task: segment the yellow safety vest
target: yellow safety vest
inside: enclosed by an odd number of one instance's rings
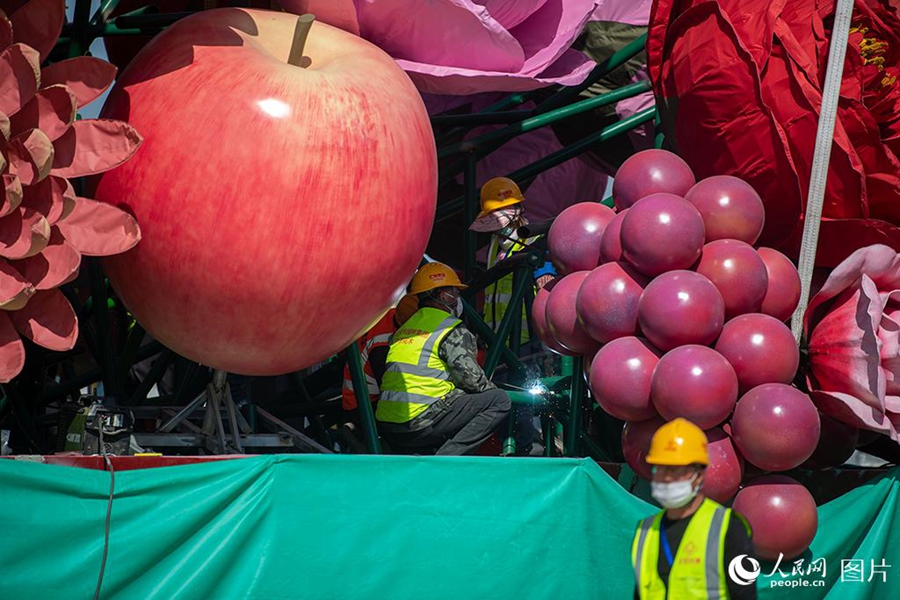
[[[461,321],[442,310],[426,307],[419,310],[395,333],[387,355],[385,373],[382,380],[380,398],[376,412],[376,418],[381,421],[393,423],[406,423],[422,413],[433,403],[455,389],[455,385],[450,381],[448,365],[439,357],[438,350],[440,343],[452,329],[459,325]]]
[[[675,600],[699,600],[714,599],[727,600],[728,596],[724,558],[725,535],[732,515],[732,511],[706,498],[691,519],[675,554],[668,581],[668,590],[658,571],[658,564],[660,553],[660,524],[665,510],[639,523],[632,545],[632,559],[639,597],[643,600],[664,600],[668,598]]]
[[[484,309],[485,321],[496,333],[511,300],[513,288],[513,274],[509,274],[499,280],[485,289],[485,298]],[[532,243],[537,237],[530,238],[522,241],[517,241],[501,255],[501,244],[504,239],[493,234],[488,251],[487,262],[487,268],[492,268],[500,261],[528,248],[528,244]],[[523,305],[522,310],[521,343],[527,343],[529,339],[527,314]]]

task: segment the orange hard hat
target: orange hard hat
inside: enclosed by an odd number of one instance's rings
[[[418,294],[442,287],[454,287],[462,289],[468,287],[463,284],[454,270],[445,264],[437,262],[432,262],[424,265],[418,270],[411,281],[409,293],[414,295]]]
[[[394,319],[398,327],[400,327],[408,321],[419,309],[419,304],[418,297],[414,294],[406,294],[401,299],[396,306]]]
[[[482,210],[476,218],[481,218],[496,210],[524,202],[524,197],[519,187],[513,180],[506,177],[497,177],[488,181],[482,186],[480,197]]]
[[[677,418],[658,429],[651,440],[650,450],[645,459],[648,464],[654,465],[677,466],[686,466],[694,464],[709,465],[709,458],[707,448],[707,437],[701,428],[684,418]]]

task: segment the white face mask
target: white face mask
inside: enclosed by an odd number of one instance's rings
[[[670,482],[651,482],[651,495],[659,502],[661,506],[667,509],[675,509],[684,507],[692,501],[697,494],[699,490],[694,488],[694,483],[697,479],[696,475],[689,480]]]
[[[463,303],[462,299],[458,297],[451,313],[454,317],[459,318],[463,315]]]

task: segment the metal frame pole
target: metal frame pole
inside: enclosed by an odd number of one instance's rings
[[[348,364],[361,422],[367,448],[370,454],[380,454],[382,451],[367,386],[360,352],[357,342],[353,342],[346,350]]]
[[[477,158],[473,152],[466,156],[466,163],[464,180],[465,186],[465,223],[464,266],[464,279],[468,281],[474,277],[476,265],[477,239],[477,233],[468,228],[474,221],[477,215],[476,208],[479,203],[479,195],[476,184],[476,170]]]
[[[490,378],[500,361],[501,354],[513,328],[514,320],[521,320],[521,310],[527,285],[531,282],[532,269],[527,265],[515,268],[513,275],[513,288],[510,300],[497,332],[495,340],[488,351],[485,361],[484,372]]]
[[[571,373],[570,403],[567,427],[565,433],[565,456],[577,456],[581,438],[582,416],[582,406],[585,386],[583,372],[583,357],[579,356],[570,359]]]

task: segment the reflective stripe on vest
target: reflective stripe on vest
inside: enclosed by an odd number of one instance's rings
[[[426,410],[432,404],[456,388],[449,378],[449,369],[438,353],[439,345],[449,332],[462,322],[444,311],[432,308],[421,308],[395,333],[388,352],[386,369],[382,380],[381,394],[376,416],[381,421],[396,423],[408,422]]]
[[[662,512],[639,523],[632,545],[632,559],[639,596],[643,600],[662,600],[669,598],[704,600],[708,599],[723,600],[728,598],[724,560],[724,540],[732,511],[706,498],[692,518],[676,551],[667,586],[659,575],[658,566],[660,554],[660,543]]]
[[[485,300],[484,307],[485,322],[496,332],[512,298],[513,284],[513,273],[500,278],[496,283],[485,288],[484,296]],[[491,268],[504,259],[528,249],[528,244],[532,243],[539,238],[533,237],[520,242],[512,243],[510,248],[501,256],[501,238],[496,235],[492,235],[487,258],[487,267]],[[523,304],[522,311],[522,324],[520,341],[525,344],[528,340],[528,323],[526,310]]]

